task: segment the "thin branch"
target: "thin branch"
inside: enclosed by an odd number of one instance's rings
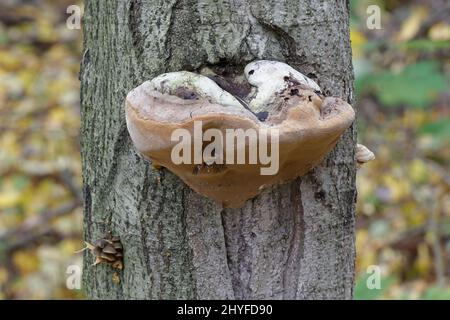
[[[48,244],[55,244],[65,239],[69,239],[80,238],[81,236],[80,232],[64,233],[58,232],[51,228],[48,227],[43,230],[38,230],[30,234],[25,235],[19,239],[8,244],[4,250],[9,254],[13,253],[13,252],[27,248],[27,247],[45,243]]]
[[[0,235],[0,242],[4,242],[6,243],[11,242],[13,238],[24,236],[22,235],[30,233],[34,230],[42,226],[46,225],[55,218],[63,216],[72,212],[72,211],[80,206],[80,201],[76,201],[71,203],[62,205],[54,210],[50,210],[44,213],[37,216],[31,218],[27,220],[17,227],[6,232]]]

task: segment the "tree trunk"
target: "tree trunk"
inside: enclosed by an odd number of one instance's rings
[[[86,252],[84,270],[84,284],[88,297],[114,299],[352,299],[354,277],[355,175],[354,149],[356,136],[354,128],[348,130],[326,160],[307,175],[292,182],[266,190],[241,209],[228,209],[195,193],[167,169],[157,170],[136,155],[126,128],[124,112],[124,99],[129,91],[143,82],[165,72],[183,70],[197,71],[203,66],[243,68],[250,60],[261,59],[284,61],[319,83],[325,94],[341,97],[351,103],[353,78],[349,34],[349,10],[347,0],[170,0],[116,0],[112,1],[86,0],[84,20],[84,51],[81,74],[82,126],[82,148],[85,204],[85,239],[91,242],[109,231],[121,238],[124,248],[124,270],[119,272],[121,280],[118,284],[112,281],[113,269],[107,265],[91,266],[94,258]]]

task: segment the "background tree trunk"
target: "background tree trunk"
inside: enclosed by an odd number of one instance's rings
[[[137,156],[132,146],[125,124],[124,101],[127,93],[142,82],[164,72],[183,70],[195,71],[204,66],[243,68],[249,61],[261,58],[284,61],[317,81],[327,95],[339,96],[351,103],[353,79],[349,35],[349,10],[347,0],[170,0],[118,0],[112,1],[86,0],[84,20],[84,52],[81,75],[82,123],[82,148],[85,204],[85,238],[90,242],[109,230],[121,237],[125,252],[125,265],[119,285],[112,281],[112,269],[104,264],[92,268],[93,257],[85,253],[84,284],[89,298],[200,299],[316,299],[320,298],[347,299],[352,298],[354,273],[354,203],[356,198],[354,153],[355,129],[349,129],[325,161],[309,174],[290,183],[267,190],[240,209],[227,209],[193,192],[178,178],[166,170],[157,170]]]

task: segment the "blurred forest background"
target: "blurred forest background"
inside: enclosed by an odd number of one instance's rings
[[[450,299],[450,28],[450,0],[420,0],[412,1],[390,0],[381,1],[352,0],[351,5],[351,38],[353,47],[357,98],[355,106],[358,112],[358,140],[375,152],[377,159],[358,170],[357,237],[357,275],[355,299]],[[66,289],[67,266],[81,264],[81,255],[74,252],[84,246],[81,237],[82,220],[81,175],[79,137],[79,84],[78,77],[82,37],[82,30],[70,30],[66,27],[67,7],[78,2],[73,0],[1,0],[0,9],[0,299],[80,299],[84,297],[82,290]],[[368,5],[377,4],[381,9],[381,30],[371,30],[366,25]],[[382,271],[381,289],[367,289],[367,267],[378,265]]]

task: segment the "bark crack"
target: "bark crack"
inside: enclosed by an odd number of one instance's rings
[[[150,187],[149,178],[149,170],[147,165],[144,174],[144,178],[143,185],[141,191],[141,197],[142,201],[140,201],[137,209],[140,214],[140,234],[144,249],[144,256],[146,264],[147,272],[149,273],[151,272],[149,256],[149,251],[147,245],[147,233],[145,229],[146,225],[145,220],[145,216],[146,210],[142,206],[146,204],[146,200],[148,197],[149,185]]]
[[[167,52],[167,55],[165,59],[165,72],[169,72],[170,66],[170,62],[172,59],[173,52],[172,43],[172,32],[175,22],[175,9],[179,2],[179,0],[175,0],[170,6],[168,9],[169,15],[169,22],[168,27],[166,33],[166,38],[164,42],[165,47]]]
[[[101,187],[99,192],[96,194],[99,194],[99,198],[98,202],[103,202],[104,199],[109,195],[109,191],[115,180],[117,176],[117,171],[119,156],[124,150],[123,145],[129,145],[129,143],[126,144],[124,143],[128,135],[126,124],[122,122],[116,136],[115,140],[113,144],[113,155],[111,164],[109,165],[105,180]]]
[[[227,229],[225,216],[226,214],[226,210],[222,208],[220,212],[222,228],[223,228],[223,232],[224,240],[223,238],[226,258],[226,265],[227,271],[230,276],[230,278],[232,285],[232,290],[233,300],[236,295],[235,289],[233,284],[232,273],[230,267],[231,262],[232,264],[231,258],[230,247],[228,239],[227,240],[228,229]]]
[[[302,197],[300,187],[301,180],[299,178],[294,182],[292,183],[291,190],[291,202],[293,206],[291,210],[293,226],[292,229],[292,234],[287,254],[287,262],[286,260],[283,276],[283,289],[284,287],[283,299],[295,299],[297,294],[299,276],[304,250],[304,221],[303,217],[304,213],[302,201]]]
[[[130,4],[128,20],[128,24],[131,35],[133,47],[136,53],[136,58],[140,61],[142,57],[144,52],[143,43],[143,37],[139,27],[141,24],[142,4],[142,0],[131,0]]]

